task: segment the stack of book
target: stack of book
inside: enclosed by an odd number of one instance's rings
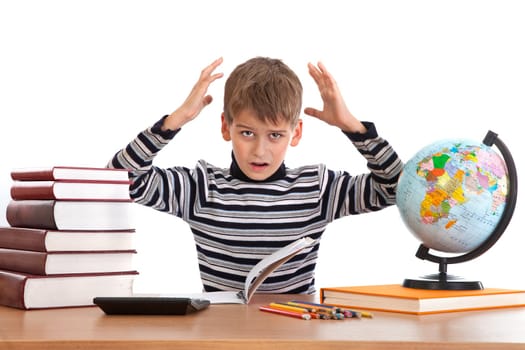
[[[6,217],[10,226],[0,227],[0,305],[24,309],[56,308],[94,305],[93,298],[103,296],[126,296],[132,294],[133,281],[138,272],[134,269],[133,258],[136,253],[134,242],[135,230],[132,223],[132,202],[129,196],[129,186],[128,171],[121,169],[70,167],[52,167],[44,169],[16,169],[12,171],[11,199],[6,210]]]

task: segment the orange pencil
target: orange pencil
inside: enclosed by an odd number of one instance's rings
[[[322,316],[315,312],[308,308],[307,308],[280,303],[271,303],[270,302],[269,307],[276,309],[281,309],[281,310],[297,312],[301,313],[308,314],[313,318],[318,319]]]
[[[284,310],[282,309],[273,308],[269,306],[261,306],[258,308],[262,311],[269,312],[281,315],[298,318],[305,320],[310,320],[311,318],[310,314],[293,311]]]

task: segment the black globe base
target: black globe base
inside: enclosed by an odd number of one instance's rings
[[[418,289],[437,290],[480,290],[484,289],[482,283],[479,281],[467,281],[460,278],[442,273],[424,276],[418,279],[405,279],[402,285],[405,287]]]

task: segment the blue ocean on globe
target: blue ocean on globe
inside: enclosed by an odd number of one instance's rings
[[[403,221],[411,232],[427,247],[438,251],[450,253],[466,253],[480,246],[492,233],[500,220],[505,207],[509,182],[506,164],[496,151],[480,142],[458,139],[456,140],[443,140],[428,145],[415,154],[405,165],[398,183],[396,203]]]

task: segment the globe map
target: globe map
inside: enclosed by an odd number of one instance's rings
[[[403,221],[409,229],[426,247],[443,252],[454,253],[466,253],[478,247],[491,235],[499,221],[505,208],[509,183],[507,170],[504,160],[490,147],[480,142],[458,139],[438,141],[425,147],[415,154],[405,165],[398,183],[396,203]]]

